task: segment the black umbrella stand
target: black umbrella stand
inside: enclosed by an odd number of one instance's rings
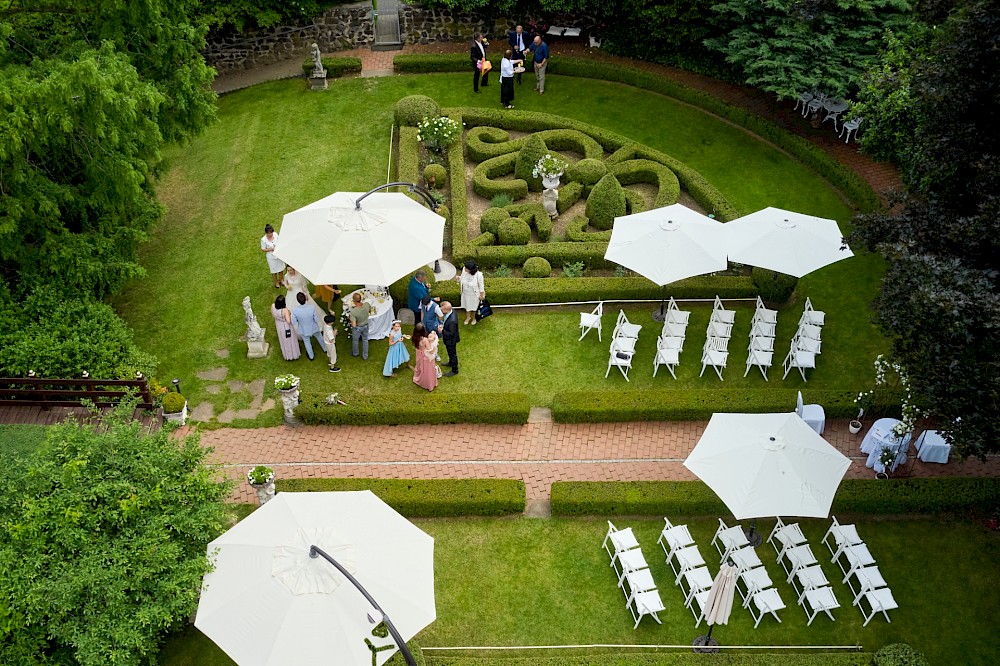
[[[757,531],[756,527],[757,519],[753,518],[749,528],[744,531],[745,535],[751,546],[755,548],[761,545],[763,541],[763,538],[761,533]]]
[[[653,320],[660,323],[664,322],[666,318],[665,301],[666,285],[661,286],[661,304],[659,310],[653,313]]]
[[[693,642],[693,652],[705,654],[718,653],[719,651],[719,643],[711,635],[715,625],[709,625],[709,630],[707,635],[698,636]]]

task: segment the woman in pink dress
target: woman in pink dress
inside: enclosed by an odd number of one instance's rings
[[[418,328],[422,328],[422,324],[417,323],[412,340],[415,342],[415,365],[413,382],[431,392],[437,386],[438,382],[434,352],[431,342],[422,332],[418,333]]]
[[[290,310],[286,306],[285,297],[279,295],[272,306],[271,310],[275,323],[282,355],[285,360],[297,360],[301,354],[298,335],[292,323]]]

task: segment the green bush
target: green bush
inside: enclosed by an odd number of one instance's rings
[[[445,187],[447,183],[447,170],[442,164],[431,163],[426,166],[423,172],[423,178],[425,183],[430,187],[432,177],[434,181],[433,187],[436,189],[441,189]]]
[[[587,200],[586,215],[589,219],[591,226],[601,230],[608,230],[612,228],[615,217],[626,215],[626,200],[624,191],[617,179],[610,173],[602,177],[593,188]]]
[[[461,72],[470,71],[470,62],[467,53],[459,54],[434,55],[428,54],[396,55],[393,59],[394,70],[399,73]]]
[[[584,216],[576,216],[567,225],[566,236],[568,241],[577,242],[607,242],[611,239],[612,230],[594,232],[585,230],[589,225],[589,219]]]
[[[511,218],[500,223],[499,228],[499,232],[497,237],[499,245],[527,245],[531,239],[531,230],[528,224],[519,218]]]
[[[527,395],[516,393],[486,393],[452,394],[437,391],[432,393],[408,395],[404,402],[378,395],[342,393],[340,397],[347,406],[325,404],[326,393],[304,393],[294,413],[302,422],[311,425],[380,425],[470,423],[507,424],[522,424],[527,422],[530,405]],[[435,289],[438,296],[444,289]]]
[[[485,198],[490,199],[501,194],[505,194],[516,200],[525,198],[528,193],[528,183],[524,180],[517,178],[510,180],[493,180],[496,178],[509,174],[514,171],[515,163],[518,157],[518,153],[510,153],[486,160],[477,165],[473,171],[473,191]],[[453,182],[464,182],[464,173],[461,179]],[[463,188],[452,188],[455,190]]]
[[[495,234],[488,232],[484,232],[468,243],[470,247],[480,247],[497,245],[497,238]]]
[[[626,211],[628,215],[639,213],[647,210],[647,203],[644,197],[638,192],[623,188],[626,201]]]
[[[564,128],[549,129],[538,132],[549,151],[568,151],[580,154],[585,159],[600,161],[604,156],[604,149],[599,143],[586,133],[576,129]]]
[[[490,208],[485,211],[480,218],[480,233],[492,233],[495,237],[499,236],[499,226],[510,219],[510,215],[506,209],[502,208]]]
[[[571,278],[575,279],[582,278],[586,267],[584,262],[568,262],[563,267],[563,276],[566,278]]]
[[[530,257],[525,262],[522,269],[523,277],[528,278],[548,278],[551,276],[552,268],[549,262],[545,259],[541,257]]]
[[[493,197],[490,201],[490,207],[495,208],[505,208],[513,203],[513,199],[509,195],[505,194],[501,194]]]
[[[656,161],[645,159],[631,159],[611,166],[609,170],[622,186],[640,183],[649,183],[657,186],[657,192],[652,208],[658,208],[678,203],[680,194],[680,184],[676,175],[670,168]]]
[[[602,177],[608,173],[608,167],[601,159],[584,158],[569,167],[566,174],[567,179],[572,182],[578,182],[590,186],[595,185]]]
[[[163,397],[161,403],[164,414],[173,414],[182,412],[183,408],[186,403],[186,398],[178,392],[168,392]]]
[[[395,124],[400,127],[410,126],[415,127],[426,117],[437,117],[441,115],[440,105],[430,97],[423,95],[412,95],[403,98],[398,101],[395,108]]]
[[[572,182],[572,181],[559,188],[557,203],[557,210],[559,214],[563,213],[579,201],[584,191],[584,185],[579,182]]]
[[[788,301],[797,286],[798,278],[764,268],[753,267],[751,275],[759,296],[767,303],[779,305]]]
[[[539,134],[531,134],[523,144],[521,148],[516,154],[514,174],[516,178],[526,182],[530,191],[538,192],[542,190],[541,178],[534,177],[533,170],[537,162],[549,152],[545,142]]]
[[[512,270],[507,266],[501,263],[495,270],[492,277],[503,278],[510,278],[512,275]]]
[[[322,66],[327,70],[327,78],[336,78],[350,72],[362,72],[362,63],[360,58],[354,57],[321,57]],[[311,76],[314,69],[314,64],[313,59],[309,58],[303,61],[303,71],[307,77]]]
[[[535,228],[540,242],[544,243],[550,240],[553,226],[552,221],[545,210],[543,205],[534,203],[528,204],[515,204],[506,208],[512,215],[520,218]]]
[[[506,479],[417,480],[348,478],[307,478],[303,479],[277,479],[275,485],[277,492],[317,492],[369,490],[407,518],[418,517],[495,516],[523,512],[525,505],[525,487],[523,481]]]
[[[985,477],[966,478],[915,478],[884,481],[869,479],[847,479],[841,483],[831,509],[832,513],[885,514],[918,514],[985,513],[1000,505],[1000,479]]]
[[[501,128],[489,126],[479,126],[466,130],[465,141],[469,159],[477,163],[502,155],[515,152],[523,145],[525,139],[510,140],[508,132]]]
[[[924,655],[905,643],[894,643],[885,646],[876,652],[872,661],[873,666],[929,666],[929,662]]]
[[[398,153],[397,174],[402,181],[415,183],[419,181],[420,174],[419,163],[419,146],[416,127],[402,126],[399,129],[400,135]]]
[[[440,204],[435,207],[434,212],[445,219],[447,221],[450,219],[451,215],[449,208],[442,204]]]

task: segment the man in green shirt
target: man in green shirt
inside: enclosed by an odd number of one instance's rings
[[[362,303],[362,298],[360,293],[354,293],[352,300],[352,304],[349,310],[349,315],[351,327],[352,356],[356,357],[359,356],[359,340],[361,343],[361,355],[364,361],[368,359],[368,338],[369,316],[369,305]]]

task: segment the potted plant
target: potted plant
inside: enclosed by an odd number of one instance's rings
[[[896,450],[890,447],[882,447],[878,457],[878,462],[882,465],[884,472],[876,472],[876,478],[881,479],[886,479],[891,471],[896,459]]]
[[[543,179],[543,186],[547,189],[552,189],[558,187],[560,178],[568,167],[568,163],[563,159],[557,155],[546,153],[534,166],[532,172],[533,177]]]
[[[853,434],[858,434],[863,426],[861,419],[866,412],[871,409],[874,399],[874,390],[859,393],[857,397],[854,401],[859,409],[858,416],[849,423],[849,431]]]
[[[274,484],[274,473],[272,468],[262,465],[258,465],[247,472],[247,479],[249,484],[254,488],[261,506],[275,496]]]
[[[187,414],[187,402],[185,397],[178,392],[171,392],[164,395],[162,400],[163,416],[165,422],[171,422],[178,423],[182,426],[185,425]]]
[[[286,374],[275,377],[274,384],[275,388],[281,393],[281,397],[283,408],[283,417],[285,422],[290,425],[298,425],[293,412],[299,401],[299,386],[300,378],[291,374]]]
[[[275,377],[274,384],[275,388],[281,391],[289,391],[297,389],[299,385],[300,378],[289,373]]]

